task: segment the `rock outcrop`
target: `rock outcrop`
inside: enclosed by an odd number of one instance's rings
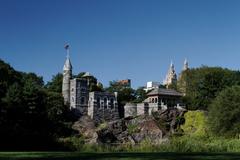
[[[89,117],[83,117],[73,125],[73,129],[77,130],[80,134],[86,138],[86,143],[91,143],[114,144],[122,144],[124,143],[137,144],[147,140],[151,143],[156,144],[160,144],[168,139],[169,136],[179,131],[180,127],[179,127],[184,121],[183,115],[184,117],[185,110],[179,110],[175,108],[172,109],[168,109],[164,111],[158,111],[153,113],[152,116],[145,116],[145,115],[129,118],[122,119],[110,122],[106,122],[98,127],[95,126],[94,121],[93,123]]]
[[[96,131],[96,129],[94,121],[88,116],[84,116],[82,117],[77,121],[73,124],[72,128],[77,131],[79,135],[84,137],[85,141],[85,143],[92,144],[97,143],[98,135]]]

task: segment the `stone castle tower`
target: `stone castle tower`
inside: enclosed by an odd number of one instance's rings
[[[67,56],[63,69],[63,79],[62,90],[62,94],[64,98],[64,103],[66,104],[70,104],[70,81],[72,77],[72,67],[69,54],[69,45],[66,45],[65,48],[67,52]]]
[[[168,89],[170,87],[168,86],[175,85],[176,85],[177,81],[177,77],[174,67],[174,65],[171,61],[170,67],[166,76],[166,78],[164,82],[164,86],[165,84]]]

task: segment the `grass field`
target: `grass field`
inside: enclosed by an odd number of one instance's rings
[[[68,152],[0,152],[0,159],[13,160],[93,160],[97,159],[102,160],[239,160],[240,158],[240,153],[225,153],[227,154],[221,153],[90,153]]]

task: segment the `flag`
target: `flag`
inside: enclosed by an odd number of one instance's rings
[[[67,50],[68,50],[70,46],[68,45],[70,44],[67,44],[63,47]]]

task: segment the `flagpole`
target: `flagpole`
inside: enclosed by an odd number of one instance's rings
[[[67,57],[68,58],[70,58],[70,47],[68,43],[67,43],[64,48],[66,49]]]
[[[68,46],[67,51],[67,58],[70,58],[70,51]]]

